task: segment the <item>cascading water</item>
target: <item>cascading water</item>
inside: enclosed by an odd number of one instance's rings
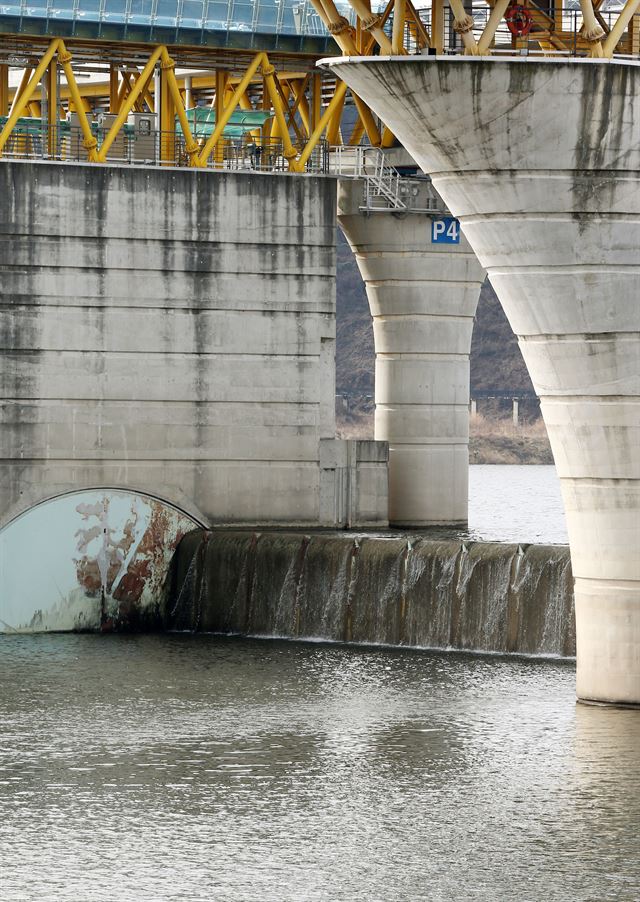
[[[421,536],[397,537],[281,533],[213,532],[195,531],[183,539],[174,558],[164,617],[166,629],[302,638],[508,653],[571,656],[575,654],[572,578],[568,550],[565,546],[524,545],[436,540]]]

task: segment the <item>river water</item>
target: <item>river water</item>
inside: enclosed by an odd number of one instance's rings
[[[469,476],[469,526],[472,537],[488,541],[537,543],[548,544],[567,544],[568,539],[558,477],[554,466],[506,465],[471,465]]]
[[[0,898],[5,902],[47,900],[75,902],[222,900],[249,902],[297,900],[599,900],[622,902],[640,899],[640,712],[574,705],[574,668],[570,663],[192,636],[31,635],[0,638]]]

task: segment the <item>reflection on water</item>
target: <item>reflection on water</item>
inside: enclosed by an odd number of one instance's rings
[[[504,465],[472,465],[469,471],[469,529],[474,538],[489,541],[554,544],[568,544],[568,539],[560,490],[560,482],[554,466]]]
[[[0,638],[0,855],[2,900],[265,900],[637,900],[640,896],[639,823],[640,712],[574,706],[574,667],[560,663],[195,637],[47,636]]]

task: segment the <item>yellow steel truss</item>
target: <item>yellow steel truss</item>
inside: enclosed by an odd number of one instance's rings
[[[21,116],[40,115],[40,103],[48,100],[49,152],[53,154],[60,111],[76,113],[88,162],[103,163],[110,159],[112,149],[131,113],[146,110],[157,113],[160,136],[160,162],[173,163],[175,159],[175,119],[179,121],[189,166],[203,169],[222,152],[223,133],[236,109],[254,109],[251,95],[258,96],[258,103],[272,113],[271,137],[281,142],[283,155],[290,171],[303,171],[311,155],[324,135],[332,143],[342,143],[340,125],[347,87],[317,73],[289,71],[278,74],[265,51],[256,53],[240,75],[219,69],[189,77],[189,90],[201,96],[211,95],[211,106],[216,111],[215,127],[207,139],[195,139],[187,111],[187,79],[176,75],[176,65],[165,45],[152,47],[142,68],[109,66],[108,81],[80,85],[72,64],[72,56],[62,38],[55,38],[43,49],[37,67],[25,69],[19,87],[10,90],[3,66],[0,70],[0,102],[8,118],[0,133],[0,157]],[[358,121],[349,139],[352,143],[366,132],[371,142],[379,145],[382,141],[377,122],[366,105],[357,97]],[[113,119],[99,146],[88,119],[92,101],[107,104]],[[64,72],[66,83],[57,94],[57,68]],[[159,99],[154,76],[159,71]]]
[[[176,154],[176,117],[179,122],[187,164],[198,169],[223,162],[223,134],[235,110],[267,109],[272,117],[261,131],[280,143],[283,157],[290,171],[303,171],[319,142],[358,144],[365,135],[372,146],[390,146],[395,139],[357,95],[351,93],[357,116],[351,135],[342,134],[342,116],[348,89],[331,75],[308,71],[314,60],[300,57],[302,68],[276,68],[266,52],[234,57],[208,50],[210,71],[179,76],[168,46],[121,48],[125,65],[113,63],[113,47],[101,67],[109,81],[79,85],[72,63],[72,55],[62,38],[54,38],[47,44],[36,39],[18,87],[9,87],[9,64],[0,63],[0,115],[7,119],[0,133],[0,157],[21,116],[42,117],[45,100],[48,153],[53,156],[58,146],[58,122],[68,111],[76,116],[88,162],[105,163],[131,113],[147,111],[156,115],[160,134],[160,163],[174,165]],[[333,0],[312,0],[314,7],[343,54],[357,56],[375,52],[396,55],[430,49],[438,53],[444,50],[445,0],[432,0],[430,29],[424,25],[411,0],[390,0],[379,14],[372,13],[370,0],[348,0],[357,15],[355,28],[339,12]],[[578,36],[563,32],[561,13],[552,18],[532,0],[522,0],[531,12],[535,28],[527,38],[513,38],[516,49],[534,41],[544,51],[577,49],[594,57],[611,57],[617,53],[637,55],[640,49],[640,0],[627,0],[610,29],[600,11],[602,0],[580,0],[583,23]],[[512,0],[488,0],[489,14],[483,29],[477,28],[461,0],[447,0],[454,17],[453,25],[467,54],[484,55],[492,53],[497,31]],[[206,139],[194,136],[187,111],[195,94],[215,108],[215,127]],[[99,146],[88,117],[95,100],[105,103],[111,118]],[[100,62],[100,47],[81,45],[81,61]],[[59,85],[59,70],[64,72],[66,84]]]

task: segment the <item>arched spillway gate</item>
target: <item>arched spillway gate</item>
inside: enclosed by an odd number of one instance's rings
[[[59,495],[33,507],[9,522],[0,532],[0,633],[84,630],[119,631],[146,630],[158,627],[160,603],[169,562],[181,538],[200,524],[191,516],[158,498],[125,490],[97,488]]]

